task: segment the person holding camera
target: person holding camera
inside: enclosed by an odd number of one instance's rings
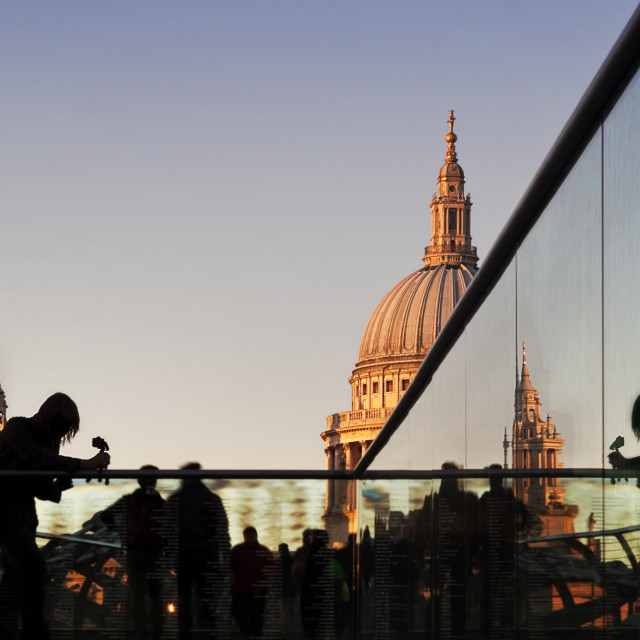
[[[77,406],[70,397],[62,393],[56,393],[45,400],[36,414],[30,418],[16,417],[9,420],[0,434],[0,470],[59,471],[63,474],[60,478],[36,477],[0,477],[0,544],[3,572],[0,584],[0,638],[14,640],[18,629],[18,614],[22,617],[22,639],[46,640],[49,636],[44,614],[44,589],[46,577],[45,564],[36,544],[36,530],[38,522],[34,498],[59,502],[63,491],[72,487],[71,479],[67,474],[82,470],[104,469],[110,464],[110,455],[103,450],[87,460],[59,455],[60,445],[71,441],[78,432],[80,420]]]

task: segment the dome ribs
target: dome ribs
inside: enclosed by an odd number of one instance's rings
[[[423,351],[426,352],[431,345],[433,340],[431,335],[425,335],[426,322],[426,318],[430,315],[435,322],[435,304],[433,309],[429,310],[433,296],[432,290],[437,287],[436,281],[440,278],[443,267],[439,266],[435,269],[431,269],[427,272],[426,283],[426,289],[421,301],[419,318],[419,322],[416,334],[416,351],[419,353]],[[432,324],[430,334],[433,333],[433,322]]]
[[[427,352],[475,274],[475,270],[465,265],[453,266],[442,264],[436,267],[420,269],[406,277],[391,289],[383,298],[373,312],[365,329],[360,346],[358,362],[362,364],[367,360],[396,356],[404,357],[413,355],[422,356]]]
[[[448,269],[445,265],[441,265],[437,268],[438,274],[437,286],[438,295],[434,297],[434,307],[432,313],[433,320],[431,326],[430,344],[432,344],[441,329],[443,301]]]
[[[403,286],[396,291],[395,299],[395,303],[388,318],[388,324],[381,323],[380,328],[380,332],[375,344],[376,355],[396,354],[402,351],[403,337],[400,333],[403,332],[403,323],[398,323],[398,317],[401,315],[406,319],[406,310],[410,308],[416,290],[419,286],[420,277],[420,273],[418,270],[402,281]],[[401,308],[406,304],[404,314],[401,314]],[[380,341],[384,331],[384,342]],[[394,345],[394,335],[397,339]]]
[[[416,276],[414,280],[411,284],[411,288],[407,287],[403,294],[401,302],[408,299],[402,315],[402,319],[396,331],[396,317],[392,326],[390,326],[389,336],[387,340],[388,345],[392,343],[393,334],[397,334],[397,349],[392,353],[411,351],[417,351],[416,332],[416,328],[413,329],[413,339],[411,344],[407,348],[407,336],[411,331],[411,317],[415,315],[415,301],[424,281],[422,274],[422,269],[414,274]],[[419,309],[418,316],[416,320],[415,327],[417,327],[419,322]]]
[[[415,277],[418,272],[414,272],[395,285],[383,298],[377,306],[372,315],[365,329],[361,345],[359,356],[359,360],[373,357],[380,352],[379,346],[382,329],[388,315],[390,308],[394,306],[394,299],[396,298],[398,291],[402,289],[408,281]]]

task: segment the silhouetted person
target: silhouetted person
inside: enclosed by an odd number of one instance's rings
[[[356,538],[356,534],[349,534],[347,545],[336,551],[335,554],[336,562],[339,564],[341,576],[349,592],[341,595],[339,593],[336,604],[336,623],[341,634],[348,638],[353,625],[353,621],[355,614],[355,604],[354,593],[357,582],[356,571],[356,555],[357,551]]]
[[[609,454],[608,459],[613,468],[628,470],[640,470],[640,456],[632,458],[627,458],[616,449],[616,450]],[[640,394],[636,399],[632,408],[631,421],[632,432],[636,436],[636,440],[640,440]]]
[[[489,479],[490,489],[480,497],[480,543],[481,613],[481,626],[483,638],[506,638],[510,628],[515,624],[515,564],[516,544],[520,527],[527,521],[526,508],[521,501],[516,498],[512,490],[503,487],[503,478],[493,474]],[[489,470],[502,470],[501,464],[491,464]]]
[[[131,599],[131,607],[135,636],[139,640],[156,640],[160,639],[162,608],[161,594],[162,580],[160,572],[160,561],[163,548],[162,527],[162,513],[165,502],[155,488],[156,478],[140,478],[137,483],[141,486],[132,493],[122,497],[113,505],[100,514],[104,524],[117,527],[122,541],[126,548],[126,567]],[[158,470],[155,465],[145,465],[140,468],[146,470]]]
[[[329,538],[326,530],[314,530],[308,552],[306,567],[300,591],[300,601],[304,638],[310,640],[329,637],[334,631],[335,589],[335,581],[334,558],[333,550],[328,547]]]
[[[294,633],[296,588],[294,584],[292,573],[293,565],[293,557],[290,552],[287,544],[281,543],[278,548],[278,557],[276,563],[276,575],[278,580],[279,594],[282,605],[282,617],[285,630],[285,638],[289,639],[293,637]]]
[[[242,634],[242,638],[258,638],[262,632],[264,613],[266,598],[273,576],[273,568],[274,560],[273,555],[267,547],[259,543],[256,528],[249,526],[243,530],[243,542],[231,548],[231,578],[232,612]]]
[[[453,637],[462,637],[467,629],[467,608],[466,604],[467,582],[471,576],[476,542],[478,534],[478,503],[477,496],[460,488],[458,478],[444,477],[441,482],[439,490],[433,499],[434,519],[434,535],[432,557],[437,558],[436,574],[437,578],[436,621],[438,632],[443,636],[449,634]],[[454,470],[459,467],[453,462],[446,462],[442,464],[442,470]]]
[[[296,588],[299,592],[304,578],[309,550],[313,536],[313,530],[309,529],[304,529],[302,536],[302,546],[298,547],[293,555],[292,576],[293,581]]]
[[[3,573],[0,583],[0,639],[13,640],[17,634],[19,612],[22,616],[22,639],[45,640],[49,635],[43,612],[46,571],[44,561],[36,545],[35,535],[38,522],[34,498],[59,502],[62,492],[73,485],[69,476],[53,480],[48,478],[0,478],[0,546],[2,550]],[[66,394],[56,393],[45,401],[36,414],[30,418],[16,417],[8,421],[0,434],[0,469],[37,471],[48,470],[72,473],[81,470],[92,470],[107,467],[110,461],[109,453],[100,452],[88,460],[59,455],[60,444],[71,441],[78,431],[80,420],[77,406]]]
[[[199,478],[184,478],[180,488],[169,497],[166,508],[169,515],[176,520],[178,541],[178,559],[177,566],[179,639],[192,639],[192,622],[195,617],[197,628],[202,629],[213,638],[220,625],[216,612],[218,601],[223,595],[223,588],[228,563],[229,543],[227,514],[220,497],[208,489]],[[181,467],[186,470],[197,470],[201,468],[199,463],[189,463]]]
[[[374,545],[368,524],[362,536],[359,552],[358,562],[359,568],[359,580],[363,593],[368,593],[374,573],[375,559]]]
[[[409,636],[413,621],[414,607],[417,594],[417,582],[419,575],[415,551],[408,537],[408,522],[402,512],[392,510],[389,515],[389,545],[390,551],[388,597],[389,619],[389,629],[390,637],[399,640],[403,640]]]

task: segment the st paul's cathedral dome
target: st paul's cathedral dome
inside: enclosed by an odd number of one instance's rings
[[[453,132],[454,118],[451,110],[448,123],[449,131],[446,136],[447,148],[444,164],[438,173],[437,190],[431,201],[431,234],[429,244],[425,249],[422,268],[407,276],[389,290],[376,307],[367,324],[361,341],[358,359],[349,381],[352,388],[352,410],[330,415],[327,419],[327,429],[322,433],[328,469],[353,469],[379,431],[411,381],[438,334],[477,271],[477,249],[471,244],[470,221],[472,202],[465,190],[464,172],[458,162],[455,146],[458,136]],[[343,490],[329,486],[325,522],[328,526],[336,519],[350,522],[349,514],[352,506],[348,496],[337,495]]]

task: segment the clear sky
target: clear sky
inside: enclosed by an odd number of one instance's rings
[[[91,436],[101,435],[112,445],[112,468],[135,468],[147,462],[169,469],[196,458],[207,468],[323,468],[322,432],[327,414],[350,409],[349,377],[366,322],[379,300],[393,284],[419,267],[429,236],[429,204],[445,151],[448,109],[455,108],[458,156],[473,200],[472,234],[482,260],[637,4],[630,0],[456,1],[221,1],[12,1],[0,4],[0,79],[3,87],[0,158],[1,264],[0,382],[7,395],[10,415],[32,415],[46,396],[61,389],[78,401],[82,428],[68,454],[89,456]]]

